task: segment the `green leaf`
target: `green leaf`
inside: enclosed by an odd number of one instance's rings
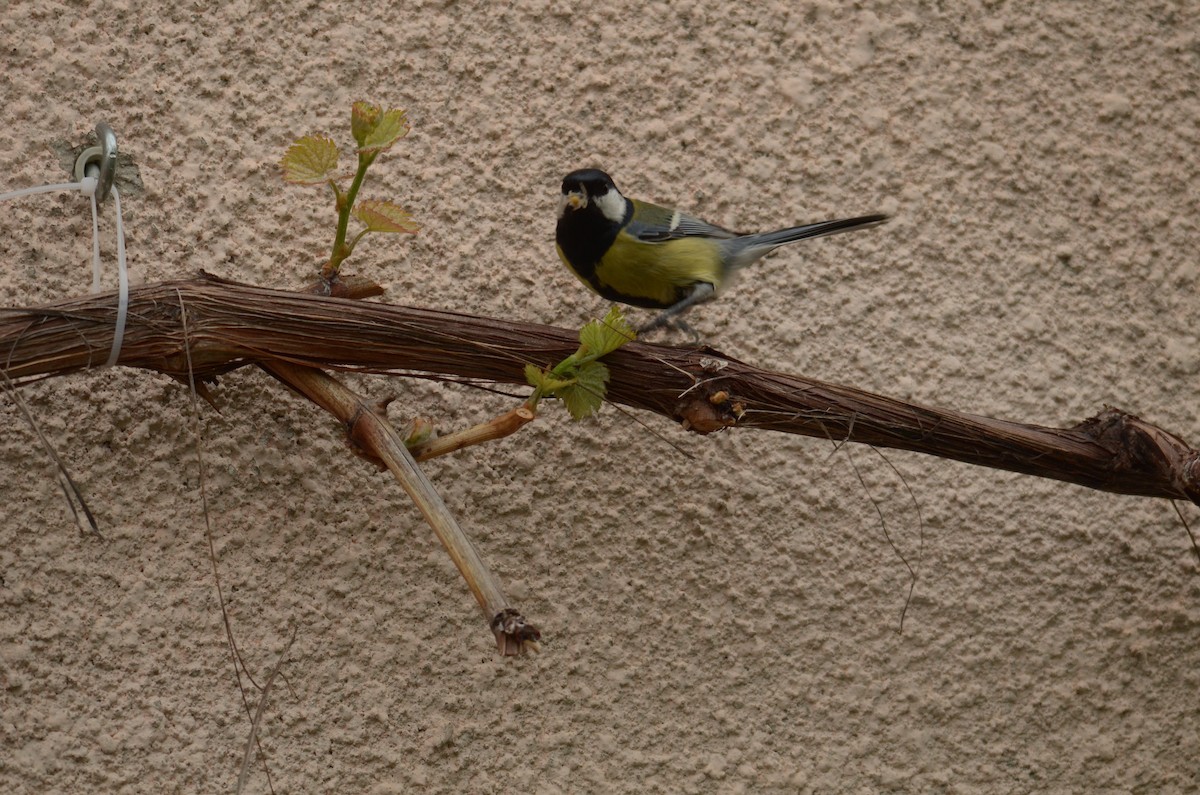
[[[364,145],[366,138],[377,125],[382,111],[380,106],[361,101],[357,101],[352,104],[351,130],[353,138],[360,147]]]
[[[574,379],[565,379],[557,378],[532,364],[526,364],[524,370],[527,382],[532,386],[540,390],[543,394],[554,395],[560,390],[570,386],[574,383]]]
[[[543,385],[546,379],[546,373],[542,370],[531,363],[527,363],[524,368],[524,372],[527,383],[535,388],[544,390]]]
[[[573,384],[561,389],[556,392],[574,419],[578,420],[595,414],[602,404],[609,375],[608,367],[599,362],[590,362],[580,366]]]
[[[301,138],[291,145],[282,159],[283,179],[290,183],[304,185],[324,185],[332,179],[337,166],[338,150],[333,140],[325,136],[309,135]]]
[[[526,380],[538,390],[535,399],[539,396],[553,395],[561,400],[574,419],[578,420],[595,414],[602,405],[610,375],[608,367],[597,360],[635,338],[635,332],[627,323],[619,308],[613,306],[603,320],[589,322],[580,331],[581,346],[576,352],[568,356],[547,372],[532,365],[525,365]]]
[[[406,119],[405,111],[400,109],[389,109],[381,114],[374,125],[366,133],[363,140],[359,141],[359,154],[377,154],[387,150],[398,140],[408,134],[410,127]]]
[[[580,341],[588,356],[592,358],[600,358],[616,350],[636,338],[636,333],[628,324],[619,308],[614,305],[602,321],[592,320],[580,330]]]
[[[610,374],[607,366],[600,362],[594,361],[581,365],[576,375],[575,381],[580,386],[596,393],[598,398],[603,397]]]
[[[397,205],[387,201],[368,200],[359,202],[353,209],[353,215],[366,225],[371,232],[395,233],[406,233],[415,234],[420,228],[412,219],[410,214]]]

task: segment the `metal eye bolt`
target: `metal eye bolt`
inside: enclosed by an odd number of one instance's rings
[[[95,176],[98,180],[96,198],[98,202],[102,202],[108,197],[113,185],[117,163],[117,142],[115,134],[111,127],[105,122],[100,122],[96,125],[97,145],[83,150],[76,160],[74,171],[75,180],[80,181],[88,176]]]

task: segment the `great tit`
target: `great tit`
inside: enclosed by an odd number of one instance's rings
[[[655,319],[638,330],[642,333],[668,325],[686,327],[677,317],[692,306],[711,300],[735,271],[751,264],[785,243],[879,225],[888,219],[884,214],[815,223],[765,233],[739,234],[672,209],[623,197],[608,174],[596,169],[580,169],[563,178],[556,231],[557,252],[562,260],[579,279],[604,298],[631,306],[664,310]]]

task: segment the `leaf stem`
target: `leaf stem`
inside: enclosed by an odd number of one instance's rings
[[[345,256],[349,257],[358,243],[367,233],[371,231],[369,228],[364,228],[356,234],[354,238],[346,245]]]

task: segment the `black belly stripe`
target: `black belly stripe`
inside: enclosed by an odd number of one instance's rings
[[[595,272],[599,261],[615,240],[621,226],[608,221],[601,216],[585,211],[569,212],[558,220],[556,231],[556,241],[568,261],[576,272],[591,285],[599,290]]]

